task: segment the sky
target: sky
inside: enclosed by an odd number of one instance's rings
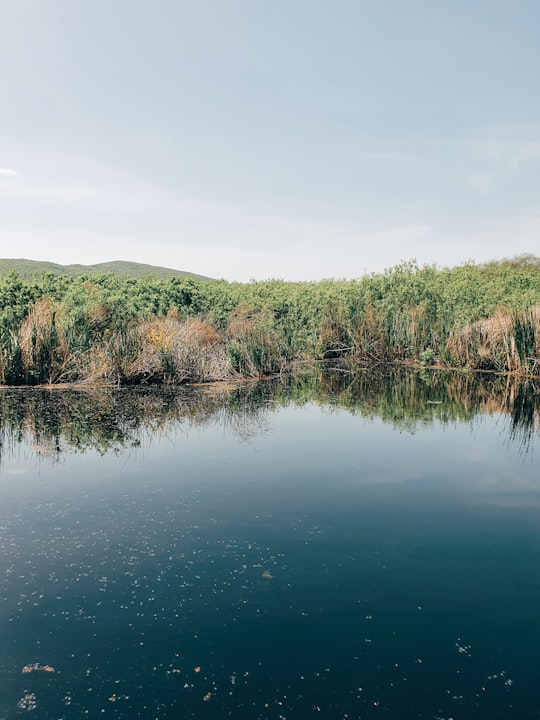
[[[421,265],[451,266],[530,253],[540,255],[540,41],[540,2],[529,0],[156,0],[0,0],[0,256],[88,264],[122,259],[175,268],[227,280],[354,278],[414,259]]]

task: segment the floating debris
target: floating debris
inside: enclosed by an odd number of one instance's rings
[[[30,711],[35,710],[37,706],[36,697],[35,693],[27,693],[18,701],[17,705],[18,709]]]
[[[25,665],[22,669],[21,673],[28,673],[36,671],[46,672],[51,673],[55,673],[55,668],[49,665],[41,665],[37,663],[33,663],[35,664],[31,664]]]
[[[273,575],[267,570],[264,570],[262,574],[262,578],[265,579],[273,579]]]
[[[471,656],[470,653],[471,648],[472,650],[472,645],[468,644],[466,645],[462,645],[460,644],[460,640],[458,637],[458,642],[455,643],[458,653],[462,654],[466,654],[469,658]]]

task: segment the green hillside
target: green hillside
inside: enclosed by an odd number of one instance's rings
[[[30,279],[35,276],[48,272],[58,275],[80,276],[81,275],[110,273],[137,278],[142,278],[152,276],[157,278],[178,277],[189,277],[199,279],[211,279],[204,276],[184,271],[140,263],[124,261],[114,261],[90,265],[73,264],[68,266],[45,261],[38,261],[23,259],[0,259],[0,276],[6,275],[13,270],[17,272],[21,278]]]

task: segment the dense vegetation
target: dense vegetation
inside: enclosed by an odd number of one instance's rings
[[[536,375],[540,374],[540,258],[527,256],[484,265],[466,264],[448,270],[406,262],[381,274],[373,274],[354,281],[329,280],[315,283],[294,283],[277,280],[244,284],[173,277],[138,279],[112,274],[73,276],[46,273],[30,281],[13,272],[0,280],[0,382],[13,385],[88,381],[121,383],[203,381],[236,377],[257,377],[282,371],[297,362],[336,357],[364,364],[385,363],[415,363]]]

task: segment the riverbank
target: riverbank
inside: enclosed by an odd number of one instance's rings
[[[76,278],[46,275],[29,282],[12,273],[0,280],[0,383],[6,385],[54,385],[63,383],[121,385],[154,383],[175,384],[253,379],[288,372],[299,364],[336,358],[364,367],[384,363],[511,373],[526,376],[540,376],[540,259],[529,257],[479,266],[469,264],[445,270],[406,262],[384,273],[350,281],[331,280],[314,283],[271,281],[244,284],[176,278],[138,280],[109,275]]]

